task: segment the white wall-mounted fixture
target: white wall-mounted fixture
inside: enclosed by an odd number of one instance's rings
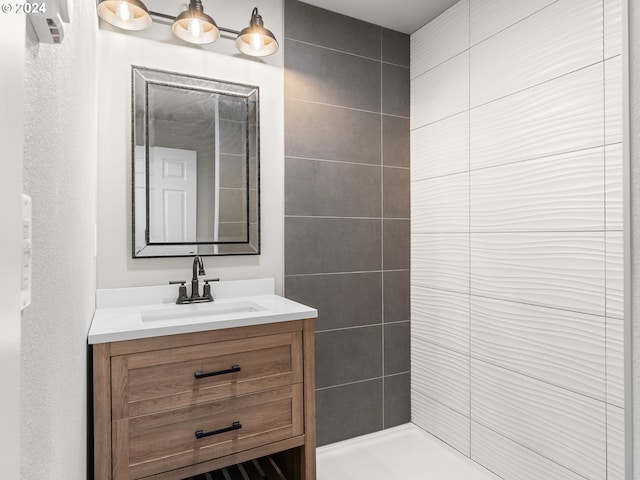
[[[176,17],[158,12],[149,11],[141,0],[100,0],[97,9],[98,14],[102,19],[118,28],[126,30],[144,30],[152,24],[152,17],[173,20],[172,31],[175,36],[189,43],[201,45],[215,42],[220,36],[220,31],[236,35],[236,45],[239,51],[247,55],[259,57],[271,55],[277,51],[279,47],[278,43],[273,33],[264,27],[262,18],[259,14],[257,7],[253,9],[249,26],[240,31],[217,26],[213,18],[206,14],[201,0],[190,0],[189,8]]]
[[[25,3],[12,5],[17,9],[22,9],[22,12],[15,13],[26,13],[29,20],[37,36],[40,43],[44,43],[61,44],[64,37],[64,30],[63,23],[69,23],[71,14],[72,4],[72,0],[43,0],[38,3]],[[10,4],[4,4],[3,11],[5,6]]]

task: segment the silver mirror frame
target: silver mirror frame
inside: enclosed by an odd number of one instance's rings
[[[259,87],[255,86],[154,69],[132,65],[131,76],[131,191],[132,258],[147,258],[193,256],[260,255],[260,174]],[[200,91],[244,97],[255,105],[255,118],[250,118],[247,124],[247,129],[256,129],[251,132],[247,130],[246,169],[247,241],[197,242],[189,243],[150,243],[149,238],[149,190],[148,186],[149,150],[148,87],[153,84]],[[146,194],[144,235],[139,234],[141,228],[136,229],[136,177],[135,154],[136,145],[144,145],[145,155],[145,196]],[[144,120],[142,139],[137,138],[137,118],[141,113]],[[144,98],[139,99],[140,93],[136,87],[140,87],[140,82],[144,82]],[[137,108],[142,108],[143,112],[137,112]]]

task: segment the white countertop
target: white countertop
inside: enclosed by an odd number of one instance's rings
[[[178,285],[168,285],[97,290],[96,309],[88,336],[88,343],[93,344],[153,337],[168,335],[289,321],[317,317],[317,310],[285,298],[275,294],[274,279],[263,279],[215,282],[211,283],[214,302],[194,304],[176,305],[175,301],[178,295]]]

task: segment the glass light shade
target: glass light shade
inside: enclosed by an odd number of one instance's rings
[[[187,42],[195,44],[206,44],[214,42],[219,38],[220,32],[214,20],[208,15],[204,13],[201,0],[191,0],[188,10],[181,13],[176,19],[172,25],[172,32],[179,38]]]
[[[139,0],[101,0],[97,8],[97,12],[100,17],[107,22],[119,28],[127,30],[143,30],[149,27],[152,22],[150,15],[145,5]]]
[[[247,55],[259,57],[271,55],[277,51],[279,46],[272,32],[264,28],[262,18],[258,13],[257,8],[254,8],[252,14],[250,25],[242,30],[238,35],[236,41],[236,45],[239,51]]]

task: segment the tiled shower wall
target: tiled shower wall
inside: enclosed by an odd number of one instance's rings
[[[316,325],[316,367],[317,437],[319,446],[410,421],[409,231],[409,36],[292,0],[285,1],[284,63],[285,67],[285,296],[319,309]]]
[[[507,480],[570,479],[623,479],[622,238],[621,12],[619,0],[463,0],[411,36],[411,184],[412,420]]]

